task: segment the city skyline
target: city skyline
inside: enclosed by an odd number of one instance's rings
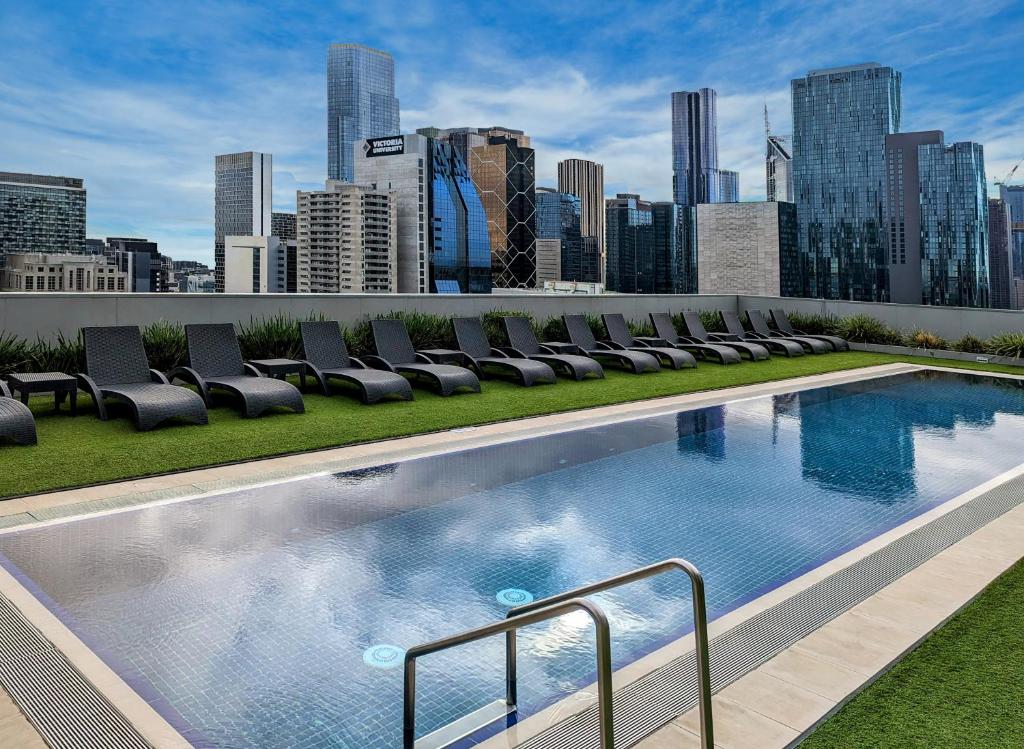
[[[385,2],[363,12],[318,9],[286,14],[257,6],[177,6],[174,10],[112,4],[85,8],[58,2],[47,11],[15,6],[0,11],[0,59],[8,72],[0,99],[0,167],[8,170],[83,177],[90,194],[88,236],[147,236],[174,258],[212,261],[213,181],[208,164],[216,154],[253,150],[274,154],[274,210],[293,210],[296,189],[322,189],[326,173],[326,51],[331,43],[360,43],[392,53],[405,133],[424,126],[501,125],[525,130],[535,139],[538,185],[555,186],[557,161],[576,156],[605,164],[605,195],[633,191],[652,201],[671,198],[671,91],[709,87],[718,90],[720,163],[740,172],[741,200],[764,198],[763,104],[768,103],[774,133],[790,134],[789,80],[816,68],[875,60],[904,72],[904,130],[943,128],[951,139],[983,144],[990,187],[1024,154],[1024,95],[1014,88],[1012,40],[1024,30],[1024,13],[1013,3],[962,3],[954,9],[907,7],[899,3],[852,3],[848,9],[823,14],[793,6],[773,15],[757,4],[737,5],[728,24],[714,11],[691,12],[667,4],[635,13],[607,4],[571,10],[526,4],[519,32],[494,23],[477,7],[463,9],[470,22],[457,38],[445,34],[442,7],[429,4],[403,15]],[[719,24],[743,36],[719,40],[707,32]],[[218,36],[226,24],[237,30],[237,40],[226,42]],[[662,47],[687,48],[684,60],[667,55]],[[78,37],[85,26],[95,30],[87,45]],[[784,50],[770,41],[781,33],[788,38]],[[545,30],[534,38],[516,36],[530,28]],[[955,27],[959,44],[949,47],[947,36]]]

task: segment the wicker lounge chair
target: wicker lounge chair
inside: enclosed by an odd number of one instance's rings
[[[206,405],[200,396],[189,390],[171,385],[163,374],[149,367],[140,331],[137,326],[113,326],[109,327],[87,327],[82,329],[85,353],[86,372],[77,375],[80,387],[91,395],[100,420],[108,420],[108,414],[104,398],[109,397],[125,402],[131,407],[136,427],[142,431],[149,430],[161,422],[176,418],[197,424],[207,424],[208,420]]]
[[[177,368],[167,374],[171,381],[178,380],[195,385],[205,403],[210,404],[211,390],[224,390],[241,399],[243,417],[254,418],[275,407],[285,407],[302,414],[305,410],[301,392],[288,382],[262,376],[256,368],[244,362],[233,323],[195,324],[185,326],[189,365]]]
[[[728,335],[735,340],[755,342],[765,346],[774,354],[781,354],[789,357],[802,356],[804,352],[803,347],[797,342],[779,338],[763,337],[746,331],[736,313],[731,311],[720,311],[719,314]]]
[[[502,317],[502,322],[510,345],[501,349],[515,356],[545,363],[550,366],[557,372],[571,377],[579,381],[590,375],[596,378],[604,378],[604,372],[600,363],[589,357],[576,354],[559,353],[539,342],[528,319],[517,316]]]
[[[655,332],[655,339],[697,355],[706,360],[713,360],[723,364],[737,364],[741,362],[741,357],[738,351],[724,344],[700,342],[692,338],[680,337],[677,333],[670,313],[650,313],[650,319]]]
[[[458,366],[433,363],[426,355],[416,352],[403,322],[399,319],[382,319],[371,321],[371,330],[377,355],[363,357],[366,363],[376,368],[398,373],[410,375],[417,379],[424,379],[434,384],[442,396],[449,396],[462,387],[473,392],[480,392],[480,384],[476,375],[469,369]]]
[[[710,343],[727,346],[731,348],[741,355],[745,355],[753,361],[770,359],[770,353],[767,347],[759,343],[737,340],[735,337],[719,333],[709,333],[704,326],[698,313],[691,311],[683,311],[682,316],[684,329],[688,338],[701,343]]]
[[[798,330],[794,329],[785,311],[781,309],[775,309],[771,311],[771,316],[775,329],[782,335],[787,336],[798,335],[805,338],[810,338],[826,342],[832,346],[833,350],[838,351],[850,351],[849,342],[840,337],[836,336],[820,334],[811,334]]]
[[[33,414],[26,405],[12,398],[11,393],[6,383],[0,380],[0,439],[6,439],[21,445],[35,445],[37,441],[36,428]]]
[[[514,357],[507,353],[491,346],[479,317],[470,318],[453,318],[453,325],[458,347],[466,357],[467,362],[482,380],[487,377],[487,370],[496,370],[514,375],[523,386],[531,386],[538,382],[555,383],[557,379],[554,370],[546,363],[522,357]]]
[[[608,337],[608,341],[603,342],[617,349],[643,352],[657,357],[663,365],[674,369],[693,368],[698,365],[693,354],[670,345],[669,342],[654,338],[634,338],[622,314],[603,314],[602,318]]]
[[[761,338],[779,338],[794,341],[801,345],[806,353],[815,354],[824,354],[833,351],[832,346],[826,342],[810,338],[782,334],[771,329],[760,310],[749,309],[746,314],[754,334]]]
[[[563,320],[571,342],[584,354],[596,359],[610,360],[635,374],[660,371],[661,367],[656,357],[648,353],[633,351],[613,349],[610,345],[598,342],[591,331],[588,321],[583,315],[564,315]]]
[[[299,323],[305,357],[304,363],[308,372],[318,381],[325,395],[331,395],[330,380],[335,379],[355,385],[358,389],[360,399],[363,403],[372,404],[389,397],[413,400],[412,387],[406,378],[396,373],[367,367],[362,361],[349,355],[340,327],[336,321],[304,321]]]

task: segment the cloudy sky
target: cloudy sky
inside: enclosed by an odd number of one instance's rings
[[[331,42],[360,42],[394,53],[403,128],[502,125],[529,132],[537,149],[538,184],[554,185],[556,161],[574,155],[604,162],[607,193],[629,190],[651,199],[670,199],[670,91],[710,86],[719,91],[721,165],[740,171],[742,200],[764,198],[762,105],[768,105],[774,131],[790,130],[789,80],[811,69],[868,61],[892,65],[903,72],[903,130],[943,129],[948,139],[983,142],[990,180],[1001,178],[1024,153],[1024,5],[1018,0],[963,0],[953,3],[895,0],[717,2],[682,0],[484,3],[449,0],[330,2],[128,2],[20,0],[0,3],[0,170],[82,176],[88,189],[88,236],[147,235],[175,258],[212,260],[214,154],[252,149],[274,154],[274,209],[293,210],[296,190],[321,186],[326,170],[326,49]]]

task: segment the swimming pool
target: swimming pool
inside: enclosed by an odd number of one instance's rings
[[[0,561],[198,747],[399,747],[402,674],[394,651],[502,617],[510,601],[553,593],[671,556],[688,557],[705,573],[710,613],[717,616],[871,538],[1018,465],[1024,426],[1024,392],[1017,381],[927,371],[729,403],[338,474],[322,476],[0,534]],[[527,630],[520,636],[519,707],[527,715],[593,680],[593,629],[585,617],[572,616]],[[419,731],[428,732],[502,696],[503,642],[497,638],[422,660],[419,673]],[[617,668],[685,633],[690,627],[687,581],[665,576],[597,597],[610,619]]]

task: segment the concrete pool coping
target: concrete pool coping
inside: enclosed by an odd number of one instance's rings
[[[346,470],[510,441],[584,427],[636,419],[682,409],[704,407],[738,400],[863,380],[897,373],[934,369],[1021,379],[1014,376],[905,364],[893,364],[584,410],[329,450],[35,496],[0,503],[0,522],[10,527],[2,532],[79,517],[227,492],[256,484],[295,480],[305,476]],[[5,573],[0,576],[0,593],[13,600],[21,612],[68,656],[69,661],[156,747],[189,746],[162,717],[139,697],[11,576]],[[481,745],[489,748],[513,746],[543,731],[557,714],[557,721],[588,706],[586,696],[561,703],[523,721],[519,726]],[[795,592],[795,583],[821,578],[840,565],[843,556],[713,622],[712,636]],[[656,669],[692,646],[692,638],[684,638],[615,672],[616,688]],[[990,485],[1008,480],[1007,473],[962,496],[964,503]],[[884,545],[896,529],[847,554]],[[952,510],[955,499],[929,511],[916,521]],[[686,734],[687,716],[661,730]],[[729,719],[730,701],[717,710],[716,725]],[[732,699],[727,693],[743,679],[716,696],[717,703]],[[718,728],[721,746],[748,746],[721,742],[729,729]],[[12,511],[4,512],[4,504],[23,503]],[[648,741],[659,741],[658,734]]]

